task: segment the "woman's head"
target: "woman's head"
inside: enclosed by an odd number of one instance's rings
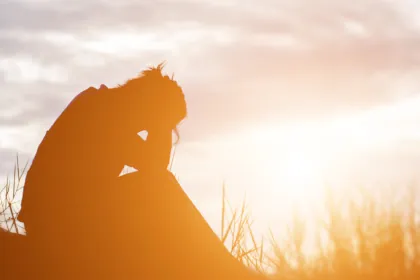
[[[148,129],[161,126],[172,129],[177,133],[176,128],[179,123],[186,117],[187,113],[186,103],[183,91],[176,81],[166,75],[162,75],[163,62],[156,67],[152,67],[143,71],[139,77],[130,80],[120,87],[123,93],[126,97],[127,107],[127,112],[133,121],[138,120],[140,123],[148,125]]]

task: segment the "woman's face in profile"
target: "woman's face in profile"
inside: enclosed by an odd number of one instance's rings
[[[180,120],[175,119],[175,118],[166,112],[160,112],[162,113],[157,112],[157,114],[153,114],[149,115],[145,121],[146,130],[161,130],[159,131],[166,130],[171,130],[175,129]]]
[[[186,114],[186,106],[183,92],[175,83],[171,82],[167,82],[165,86],[161,88],[161,92],[156,92],[155,95],[161,97],[155,99],[149,104],[148,109],[148,124],[153,128],[166,130],[165,129],[173,130],[182,121]]]
[[[171,130],[175,129],[177,125],[181,120],[179,117],[175,117],[171,110],[165,110],[160,106],[154,106],[150,104],[143,108],[139,107],[133,108],[131,104],[125,113],[126,116],[123,122],[124,127],[130,131],[137,133],[144,130],[150,131],[157,130],[161,131],[164,130]]]

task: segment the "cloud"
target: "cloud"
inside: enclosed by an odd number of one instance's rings
[[[60,1],[20,1],[8,2],[0,12],[0,57],[11,62],[30,60],[38,75],[25,80],[23,75],[10,82],[11,69],[3,70],[3,85],[7,100],[13,95],[26,96],[22,102],[9,103],[16,113],[1,117],[2,125],[18,125],[47,119],[51,121],[74,95],[91,85],[107,84],[112,86],[133,76],[146,66],[168,60],[168,71],[174,71],[185,91],[189,105],[189,118],[182,127],[185,140],[196,140],[268,119],[288,120],[298,118],[309,118],[355,111],[391,101],[419,90],[418,68],[419,58],[417,52],[420,37],[415,23],[398,4],[388,1],[299,1],[251,1],[244,3],[240,1],[152,1],[146,2],[124,1],[76,1],[65,5]],[[45,79],[49,72],[62,74],[54,79]],[[124,54],[114,53],[119,48],[126,50]],[[145,45],[160,46],[152,51]],[[121,41],[113,43],[113,39]]]
[[[218,14],[221,19],[228,14],[232,10],[222,5],[215,5],[209,1],[208,2],[192,1],[150,1],[146,2],[130,1],[120,1],[117,3],[114,1],[74,1],[70,4],[62,1],[44,1],[43,3],[23,1],[14,1],[7,4],[5,8],[0,13],[0,27],[7,29],[22,29],[33,32],[45,30],[86,34],[97,31],[106,31],[118,30],[122,28],[131,28],[144,30],[157,28],[173,22],[182,21],[213,21],[214,17],[210,14]]]

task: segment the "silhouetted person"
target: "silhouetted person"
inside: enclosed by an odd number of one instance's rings
[[[35,245],[31,246],[33,265],[40,268],[36,279],[83,279],[214,280],[254,280],[263,278],[249,270],[230,254],[173,176],[167,169],[172,145],[172,133],[186,116],[186,105],[183,92],[176,82],[161,73],[162,65],[142,72],[141,76],[111,90],[103,86],[99,90],[90,88],[78,95],[63,112],[48,131],[39,147],[26,179],[21,212],[18,218],[25,223],[29,242]],[[132,166],[139,171],[118,177],[124,165]],[[145,142],[136,134],[146,129],[149,133]]]
[[[112,205],[113,188],[125,164],[144,172],[164,172],[169,164],[172,142],[172,132],[186,115],[186,105],[183,92],[176,82],[161,73],[162,63],[158,67],[146,69],[138,78],[133,79],[118,87],[109,89],[103,86],[98,90],[92,87],[75,97],[50,128],[39,146],[32,164],[27,174],[19,220],[25,223],[28,237],[41,247],[34,250],[35,254],[51,257],[63,254],[73,246],[80,245],[93,246],[91,239],[101,241],[97,231],[98,222],[103,223],[101,231],[113,229],[111,224],[104,224],[107,220],[102,216],[122,215],[118,211],[119,205]],[[146,129],[148,133],[146,142],[137,134]],[[98,207],[106,203],[112,213],[104,213],[104,208]],[[81,237],[88,241],[84,245]],[[80,252],[84,256],[90,252]]]

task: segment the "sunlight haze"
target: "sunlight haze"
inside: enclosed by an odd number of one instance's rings
[[[415,1],[275,1],[182,1],[74,1],[70,4],[61,0],[27,1],[0,2],[0,180],[12,173],[17,152],[23,162],[32,158],[47,129],[73,97],[90,86],[98,87],[102,84],[113,87],[135,76],[146,67],[167,61],[164,71],[175,78],[183,88],[187,99],[188,117],[180,126],[180,142],[176,149],[172,168],[184,189],[216,231],[220,228],[221,195],[224,183],[233,205],[238,205],[246,198],[260,234],[275,222],[278,231],[296,205],[300,205],[304,216],[310,219],[315,214],[311,209],[321,207],[326,184],[343,194],[356,186],[366,185],[380,192],[389,185],[404,186],[418,179],[418,167],[420,163],[420,60],[418,55],[420,32],[418,5]]]

